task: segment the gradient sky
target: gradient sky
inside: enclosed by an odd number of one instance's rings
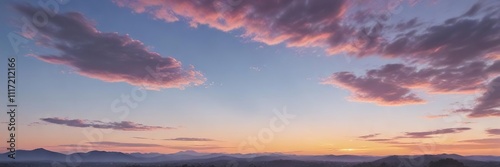
[[[0,1],[0,32],[4,37],[0,42],[0,54],[4,58],[17,55],[18,75],[18,149],[44,148],[67,153],[95,150],[171,153],[186,150],[205,152],[249,153],[254,152],[278,152],[298,154],[349,154],[370,155],[455,153],[467,155],[500,155],[500,126],[498,122],[500,114],[500,55],[500,17],[498,1],[457,1],[447,0],[373,1],[254,1],[239,0],[199,1],[122,1],[74,0],[57,3],[58,11],[48,14],[39,3],[45,0],[24,2]],[[24,41],[17,52],[11,44],[8,33]],[[284,112],[294,116],[283,122],[278,113]],[[36,27],[36,32],[26,30],[26,25]],[[41,22],[37,28],[33,21],[33,16]],[[1,69],[7,69],[6,63],[1,63]],[[42,13],[48,19],[44,23]],[[2,117],[3,124],[8,120]]]

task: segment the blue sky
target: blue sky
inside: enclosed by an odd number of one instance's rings
[[[130,113],[124,117],[112,110],[113,102],[129,95],[139,87],[129,82],[111,82],[81,74],[79,67],[46,61],[38,57],[50,54],[57,55],[62,52],[54,48],[40,46],[38,36],[23,44],[19,53],[15,54],[7,37],[0,41],[1,53],[4,57],[16,55],[18,64],[18,93],[20,109],[17,116],[20,123],[20,147],[27,149],[42,147],[71,152],[76,150],[60,145],[79,144],[87,142],[84,130],[101,129],[93,127],[77,127],[61,122],[72,120],[115,122],[127,121],[147,126],[175,127],[173,130],[130,131],[117,129],[105,134],[102,141],[113,141],[125,143],[143,143],[152,142],[169,148],[116,148],[126,151],[144,150],[154,152],[169,152],[180,151],[179,147],[210,152],[238,152],[237,146],[249,136],[255,135],[268,126],[269,120],[275,117],[274,109],[285,110],[297,116],[284,131],[274,134],[274,139],[262,152],[299,152],[305,154],[344,153],[340,150],[352,149],[352,154],[367,154],[412,153],[412,149],[389,144],[366,141],[357,137],[373,133],[380,138],[394,138],[400,142],[411,142],[426,140],[428,136],[411,139],[398,139],[397,137],[412,132],[431,132],[441,129],[467,127],[471,129],[463,132],[459,130],[444,134],[446,139],[436,143],[445,145],[434,153],[458,151],[449,147],[461,140],[483,138],[496,138],[484,130],[498,128],[494,123],[495,116],[468,117],[477,110],[457,114],[452,112],[461,106],[474,107],[477,98],[482,96],[483,89],[466,94],[449,91],[445,93],[432,93],[426,88],[407,87],[420,99],[425,99],[426,104],[399,104],[395,106],[386,106],[394,101],[351,100],[355,91],[363,91],[361,87],[350,87],[348,81],[336,78],[331,83],[327,78],[343,71],[351,72],[361,78],[367,70],[377,69],[387,64],[396,63],[426,68],[435,67],[430,63],[408,63],[417,59],[391,55],[382,51],[369,52],[367,56],[348,50],[333,54],[326,51],[333,44],[317,41],[297,47],[289,47],[291,39],[272,44],[254,37],[269,38],[264,32],[287,34],[277,29],[260,29],[263,35],[255,34],[252,38],[241,35],[257,28],[244,25],[237,29],[223,30],[209,20],[205,22],[195,14],[156,4],[122,1],[82,1],[74,0],[59,6],[60,10],[56,15],[63,15],[68,12],[80,12],[100,33],[115,33],[142,42],[148,51],[157,53],[163,57],[171,57],[182,63],[182,68],[188,69],[192,66],[203,75],[204,83],[197,85],[187,85],[182,88],[162,88],[158,90],[142,90],[147,93],[144,100],[136,102],[137,106],[130,108]],[[417,17],[421,34],[425,28],[441,25],[447,19],[459,16],[470,9],[476,1],[424,1],[411,5],[405,1],[395,9],[391,9],[383,25],[395,25]],[[13,6],[27,4],[39,9],[36,1],[20,2],[2,1],[0,19],[5,24],[0,27],[0,33],[21,32],[15,22],[26,15],[19,13]],[[172,22],[162,20],[160,15],[136,11],[141,5],[158,8],[153,10],[171,10],[180,20]],[[219,142],[203,142],[191,143],[138,139],[133,137],[157,139],[185,137],[214,139]],[[498,150],[484,149],[471,149],[460,152],[466,154],[499,154]],[[499,5],[495,2],[484,1],[480,13],[469,18],[479,20],[488,13],[487,4]],[[344,24],[351,23],[355,26],[372,26],[373,20],[362,23],[355,23],[346,16],[338,16]],[[369,7],[352,2],[351,6],[342,6],[349,11],[357,8],[367,12]],[[484,53],[473,52],[481,55],[474,59],[491,65],[497,59],[487,59]],[[383,36],[389,40],[399,33],[385,30]],[[448,114],[445,118],[429,119],[425,116]],[[498,47],[486,48],[487,53],[498,53]],[[201,25],[192,28],[189,23],[194,21]],[[409,49],[407,54],[424,54]],[[222,16],[229,24],[232,16]],[[58,122],[52,122],[45,118],[58,118]],[[459,115],[459,120],[453,119],[453,115]],[[492,81],[496,74],[488,75]],[[469,59],[460,62],[465,66]],[[242,6],[253,6],[244,2]]]

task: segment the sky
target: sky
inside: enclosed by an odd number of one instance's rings
[[[186,150],[203,152],[246,153],[276,152],[309,155],[316,154],[393,155],[454,153],[465,155],[500,155],[500,126],[497,122],[500,116],[500,17],[498,1],[407,0],[379,1],[303,0],[281,1],[216,0],[196,1],[158,0],[154,1],[136,0],[99,1],[95,0],[42,0],[38,1],[0,1],[0,34],[4,34],[0,43],[0,56],[17,58],[17,149],[43,148],[64,153],[87,152],[92,150],[171,153]],[[1,123],[6,126],[7,117],[1,117]],[[7,64],[2,62],[0,69],[7,69]],[[2,140],[8,140],[6,135],[1,135]],[[0,77],[7,78],[6,73],[1,73]]]

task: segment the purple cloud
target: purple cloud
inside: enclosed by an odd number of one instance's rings
[[[473,93],[485,89],[488,77],[500,73],[498,66],[500,66],[500,61],[496,61],[492,63],[480,62],[473,62],[459,66],[435,68],[429,67],[418,68],[414,66],[409,66],[402,64],[388,64],[376,69],[368,70],[364,76],[356,76],[349,72],[338,72],[327,78],[321,83],[325,84],[336,85],[354,92],[354,99],[358,101],[373,102],[382,105],[397,105],[421,103],[425,101],[410,91],[413,89],[421,89],[429,93]]]
[[[104,146],[105,147],[163,147],[165,146],[156,144],[142,143],[131,143],[115,142],[107,141],[104,141],[100,142],[88,142],[91,146],[95,146],[100,147]]]
[[[150,13],[154,18],[169,22],[173,22],[186,19],[193,28],[199,25],[205,25],[225,32],[233,30],[240,29],[244,31],[242,35],[255,41],[261,42],[272,45],[283,43],[290,47],[309,47],[314,46],[327,47],[329,52],[334,52],[346,47],[346,41],[353,31],[350,27],[341,26],[340,22],[344,15],[348,5],[344,0],[292,1],[226,1],[222,0],[208,1],[163,1],[131,0],[127,1],[114,1],[118,6],[131,8],[135,13]]]
[[[430,93],[471,93],[484,88],[487,79],[500,72],[500,65],[494,66],[489,63],[499,59],[500,45],[500,19],[498,10],[487,6],[493,6],[498,2],[479,2],[466,10],[460,15],[439,23],[422,23],[418,17],[394,23],[388,21],[392,10],[404,4],[397,4],[395,8],[392,4],[360,3],[356,1],[331,1],[327,0],[307,1],[237,1],[233,2],[219,1],[159,1],[135,0],[133,1],[114,1],[118,6],[127,7],[138,13],[150,13],[154,18],[170,22],[186,19],[191,26],[205,25],[225,32],[238,29],[243,30],[243,36],[269,45],[282,44],[291,47],[315,47],[324,48],[326,52],[332,55],[339,53],[360,57],[369,56],[378,56],[402,59],[411,64],[389,64],[380,69],[370,71],[364,76],[357,76],[348,72],[338,72],[323,80],[322,84],[331,84],[353,91],[352,100],[369,102],[381,105],[401,105],[426,103],[411,90],[415,88],[421,88]]]
[[[336,85],[354,92],[353,100],[376,103],[380,105],[409,104],[420,103],[424,101],[411,92],[411,89],[422,89],[430,93],[474,93],[485,89],[489,79],[500,74],[500,65],[498,54],[500,50],[500,18],[497,11],[486,8],[482,9],[479,2],[461,16],[450,19],[445,22],[425,28],[421,31],[403,31],[409,27],[418,26],[418,19],[413,19],[395,26],[398,31],[390,33],[397,33],[396,38],[392,39],[382,37],[389,26],[379,22],[374,26],[365,31],[362,29],[364,38],[359,39],[371,41],[360,42],[365,44],[360,47],[362,51],[353,53],[360,56],[371,55],[380,55],[391,58],[402,58],[416,65],[409,66],[404,64],[389,64],[377,69],[367,71],[364,76],[357,76],[348,72],[338,72],[325,79],[322,83]],[[490,116],[498,111],[489,107],[483,108],[494,103],[491,97],[479,99],[477,109],[469,109],[471,117]],[[480,12],[486,14],[481,18],[470,18]],[[377,38],[384,38],[382,40],[372,40]],[[489,114],[479,114],[485,112]],[[482,101],[490,101],[485,103]]]
[[[192,145],[190,146],[169,146],[168,148],[180,150],[207,150],[218,149],[225,148],[229,148],[231,147],[226,147],[214,145]]]
[[[383,138],[385,139],[366,139],[365,141],[382,142],[387,142],[395,140],[393,139],[389,139]]]
[[[500,51],[500,47],[498,44],[500,41],[500,26],[499,28],[500,17],[493,17],[488,15],[480,19],[460,18],[453,21],[449,20],[444,23],[426,28],[423,32],[412,34],[402,34],[397,38],[392,41],[385,43],[381,43],[377,52],[389,57],[403,57],[418,62],[430,64],[436,66],[453,66],[474,61],[480,61],[486,59],[491,59],[491,54]]]
[[[137,139],[151,140],[155,140],[157,139],[153,139],[144,137],[131,137]]]
[[[136,143],[120,142],[106,141],[103,141],[99,142],[89,142],[82,144],[70,144],[58,145],[58,147],[69,147],[80,148],[93,149],[99,147],[107,147],[111,148],[122,147],[129,147],[144,148],[149,147],[156,148],[160,147],[165,148],[180,150],[208,150],[224,148],[228,148],[230,147],[225,147],[214,145],[199,145],[177,146],[167,146],[158,144],[142,143]]]
[[[432,119],[443,118],[451,116],[448,114],[439,114],[437,115],[428,115],[424,117],[428,119]]]
[[[374,133],[376,134],[370,134],[357,137],[363,139],[373,138],[380,135],[379,133]]]
[[[113,122],[92,121],[79,119],[70,119],[54,117],[55,118],[41,118],[40,120],[50,123],[54,124],[63,125],[71,127],[80,127],[82,128],[89,127],[101,129],[109,129],[125,131],[139,131],[162,130],[171,130],[176,128],[171,127],[153,126],[145,125],[129,121]]]
[[[471,130],[471,128],[465,127],[461,127],[459,128],[452,128],[440,129],[431,131],[415,132],[406,132],[404,136],[398,138],[430,138],[434,136],[434,135],[449,134],[460,133],[469,130]]]
[[[375,142],[385,144],[398,145],[402,145],[415,144],[415,142],[402,142],[397,140],[402,138],[404,137],[398,136],[398,137],[390,138],[372,138],[364,139],[364,141]]]
[[[322,84],[336,85],[342,88],[350,90],[353,94],[351,99],[355,101],[368,102],[375,103],[381,105],[395,105],[414,104],[418,104],[426,102],[418,97],[407,88],[402,87],[397,84],[385,82],[377,78],[369,77],[358,77],[353,74],[349,72],[338,72],[327,78],[323,80]]]
[[[164,139],[164,140],[179,141],[215,141],[214,139],[204,138],[189,138],[184,137],[180,138],[176,138],[168,139]]]
[[[491,135],[500,135],[500,129],[487,129],[486,132]]]
[[[358,137],[365,141],[376,142],[380,143],[401,145],[411,144],[415,144],[415,142],[401,142],[400,139],[414,139],[431,138],[436,136],[434,135],[451,134],[460,133],[466,131],[471,130],[471,128],[465,127],[461,127],[457,128],[451,128],[439,129],[430,131],[412,132],[405,132],[404,135],[400,136],[396,136],[391,138],[373,138],[375,137],[379,135],[380,134],[374,134],[362,136]]]
[[[372,55],[382,55],[386,57],[398,57],[407,58],[436,65],[451,65],[486,57],[490,53],[497,52],[500,48],[497,44],[500,40],[498,24],[499,20],[498,12],[484,6],[490,6],[489,2],[481,2],[474,5],[460,16],[448,20],[440,24],[432,25],[426,28],[421,28],[417,31],[406,31],[422,25],[417,17],[392,25],[387,23],[392,10],[395,10],[394,4],[369,3],[343,0],[333,1],[326,0],[310,1],[237,1],[233,2],[221,1],[162,1],[131,0],[127,1],[114,1],[118,6],[127,7],[138,13],[150,13],[154,18],[170,22],[186,19],[193,28],[201,24],[227,32],[233,30],[240,29],[244,31],[243,36],[271,45],[282,43],[292,47],[321,47],[331,54],[346,52],[359,56]],[[478,14],[482,14],[483,18],[477,19]],[[404,5],[398,2],[397,6]]]
[[[470,118],[471,117],[481,117],[496,116],[500,116],[500,108],[499,110],[500,104],[500,77],[498,77],[494,79],[487,85],[487,90],[479,97],[475,100],[475,105],[471,108],[462,108],[455,111],[456,112],[461,112],[468,113]]]
[[[462,142],[470,143],[483,144],[496,144],[500,143],[500,138],[485,138],[481,139],[477,139],[463,140],[459,142]]]
[[[48,63],[64,65],[75,69],[78,74],[92,78],[108,82],[125,82],[137,86],[143,86],[147,88],[156,90],[164,88],[182,88],[192,85],[200,85],[206,80],[201,73],[195,70],[192,66],[186,69],[182,67],[181,62],[171,57],[163,57],[157,53],[149,51],[145,45],[141,42],[133,39],[127,35],[120,35],[117,33],[110,33],[102,32],[96,29],[94,23],[86,19],[82,14],[74,12],[69,12],[62,14],[56,14],[48,20],[48,24],[38,29],[39,35],[33,38],[38,44],[48,48],[56,49],[59,53],[51,55],[32,55],[35,57]],[[44,10],[26,5],[15,5],[15,9],[25,16],[31,17],[38,11]]]

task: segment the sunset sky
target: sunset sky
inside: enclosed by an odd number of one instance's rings
[[[342,154],[371,155],[455,153],[466,155],[500,155],[500,10],[500,1],[408,0],[381,1],[299,0],[283,1],[273,0],[201,0],[129,1],[73,0],[67,1],[42,0],[38,1],[0,1],[0,33],[4,37],[0,41],[1,69],[7,69],[6,57],[17,56],[17,97],[19,106],[17,116],[17,149],[31,149],[40,148],[67,153],[97,150],[129,152],[148,152],[171,153],[186,150],[233,153],[276,152],[295,154]],[[7,141],[7,131],[3,130],[1,140]],[[4,113],[0,121],[6,126],[7,118]],[[22,40],[19,45],[12,45],[12,39]],[[7,145],[4,141],[0,146],[3,151]],[[0,78],[7,78],[6,72],[2,72]],[[6,102],[6,96],[1,96],[1,100]]]

